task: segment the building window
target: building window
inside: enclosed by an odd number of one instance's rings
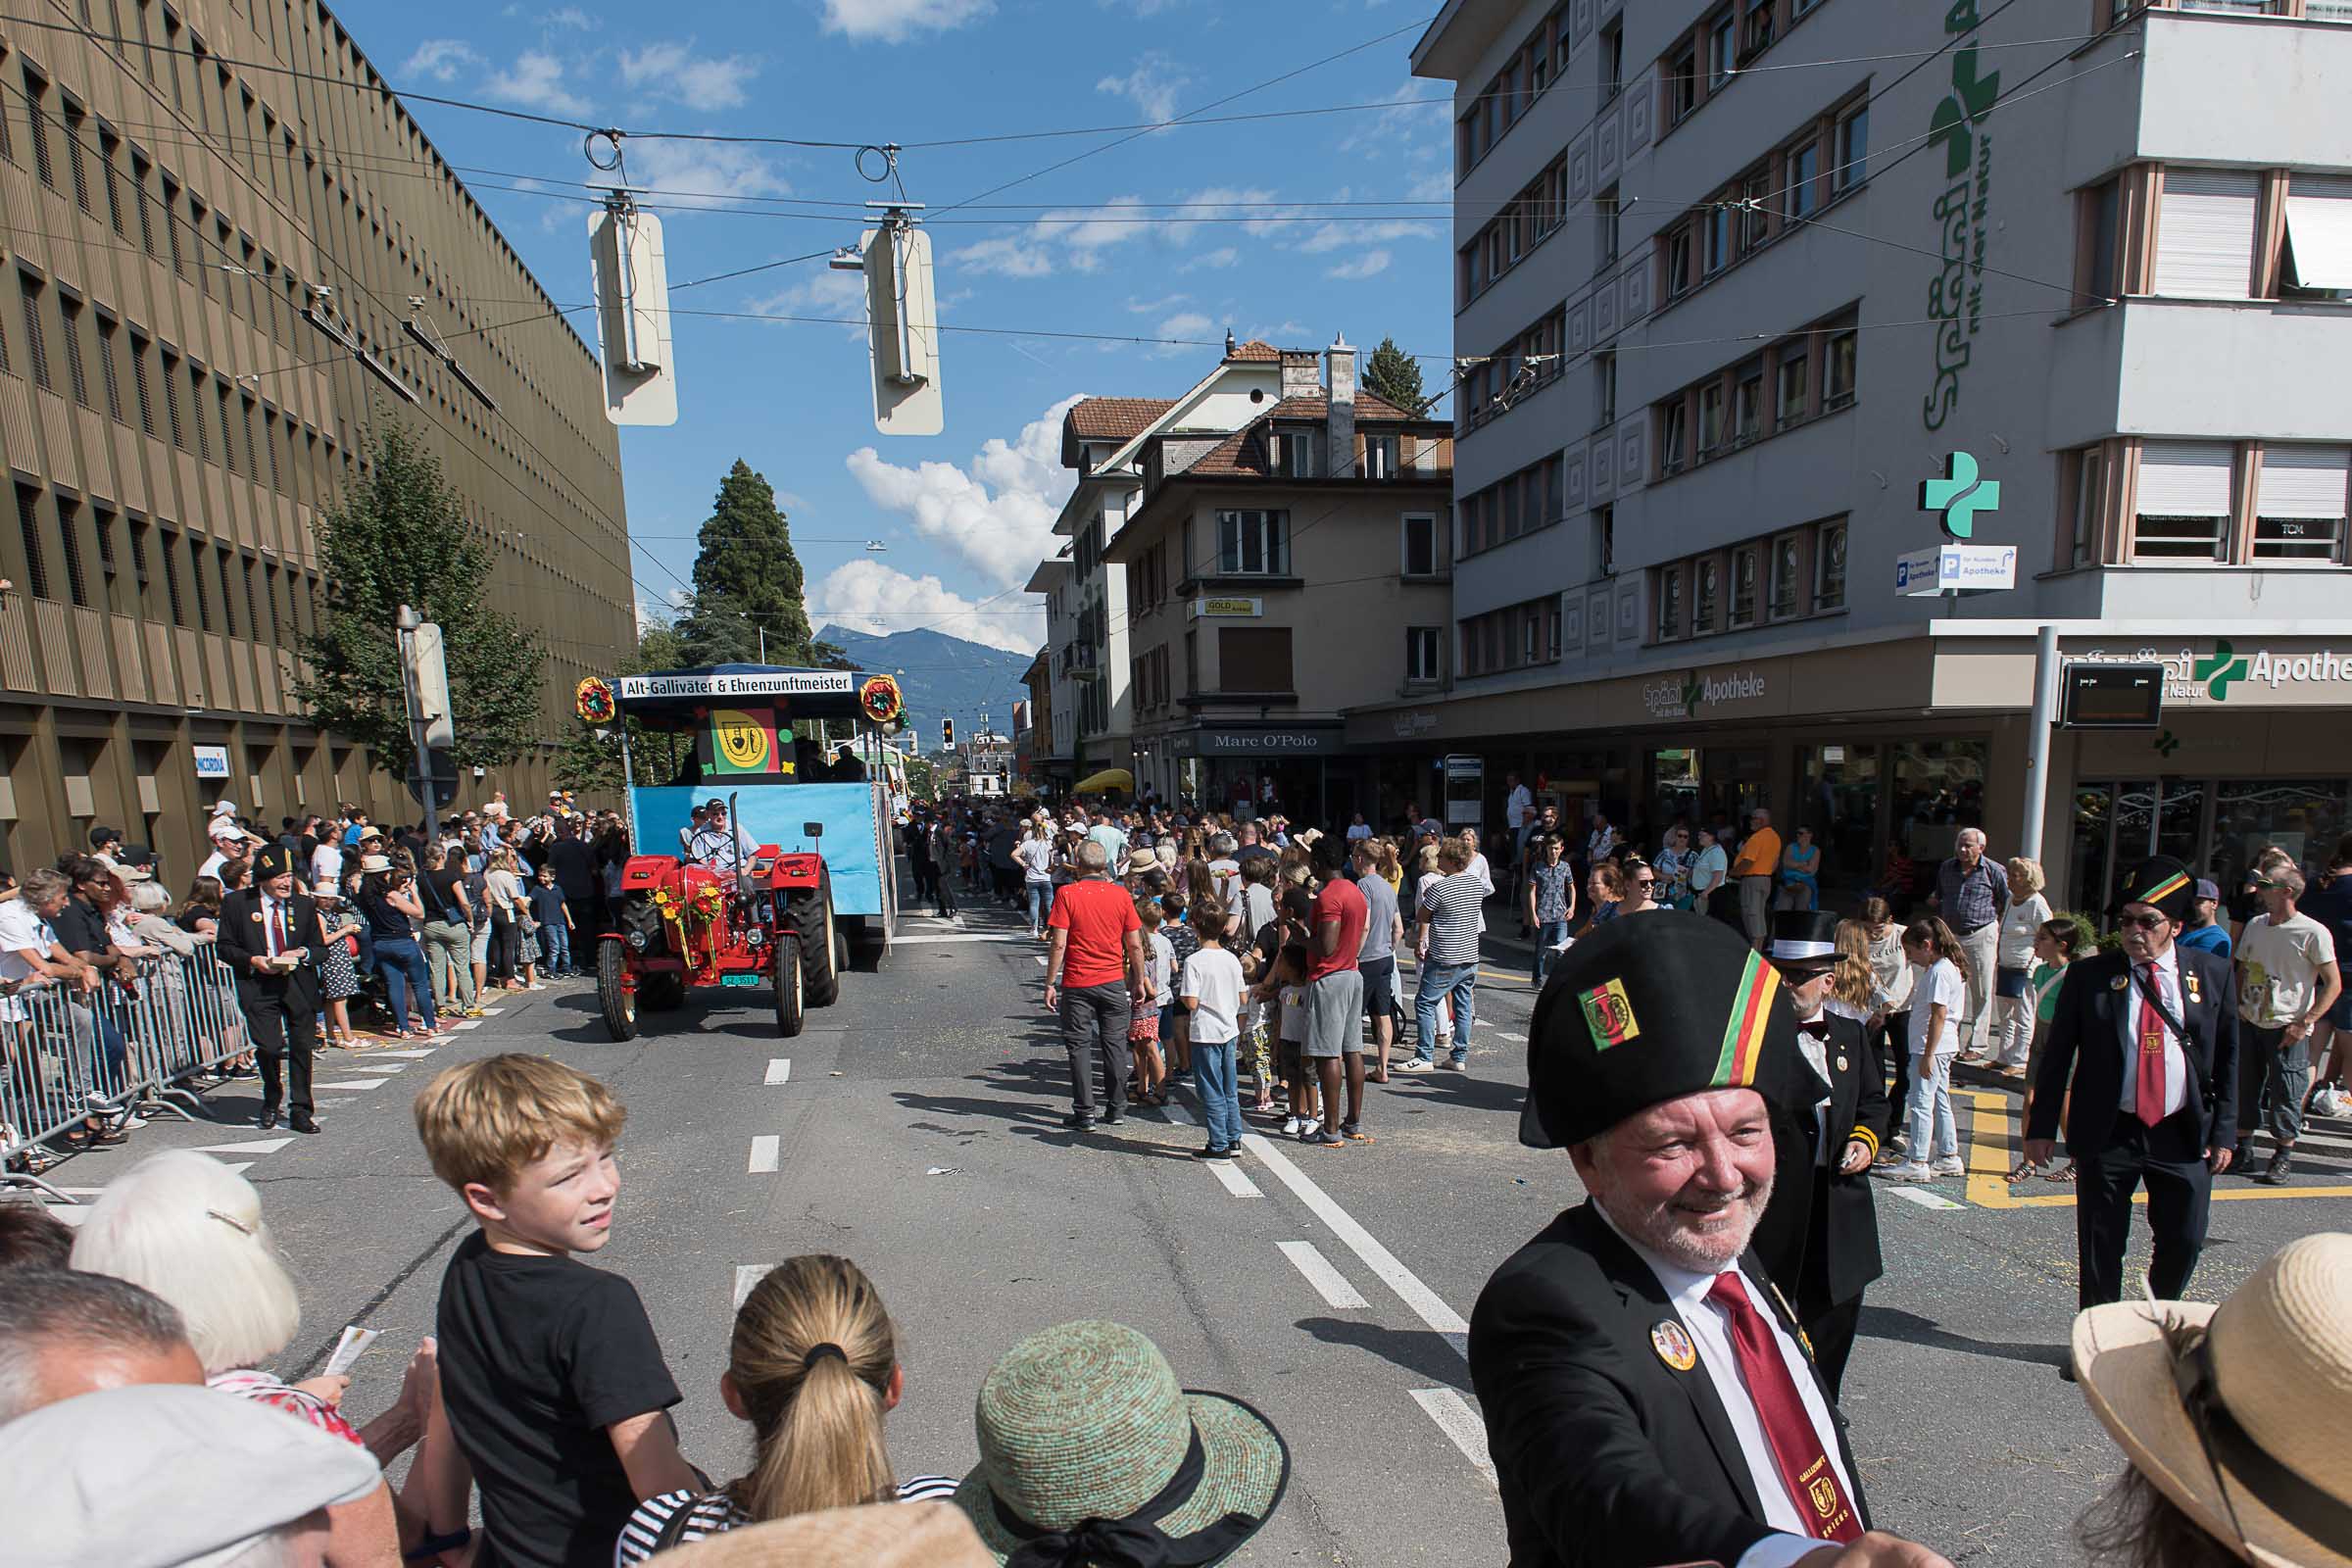
[[[1668,98],[1668,121],[1670,125],[1678,124],[1696,109],[1698,97],[1696,52],[1693,46],[1687,44],[1668,60],[1664,69]]]
[[[1437,519],[1434,514],[1406,514],[1402,520],[1402,569],[1405,576],[1432,576],[1438,571],[1438,552]]]
[[[1739,244],[1742,255],[1760,249],[1770,238],[1771,177],[1768,167],[1751,172],[1740,184],[1740,209]]]
[[[1614,422],[1617,416],[1617,356],[1612,352],[1593,355],[1594,405],[1595,409],[1594,427],[1598,428]]]
[[[2085,308],[2106,303],[2122,293],[2119,261],[2121,179],[2109,179],[2082,192],[2079,220],[2078,308]]]
[[[1686,462],[1686,402],[1678,395],[1656,409],[1658,432],[1657,441],[1661,475],[1670,475],[1680,472]]]
[[[2341,560],[2346,512],[2348,470],[2352,470],[2352,453],[2343,448],[2283,447],[2265,448],[2257,487],[2252,556],[2256,562],[2329,565]]]
[[[2153,291],[2160,295],[2243,299],[2251,296],[2260,175],[2252,172],[2166,169],[2159,202]]]
[[[1759,439],[1763,432],[1764,378],[1761,364],[1755,364],[1741,368],[1738,375],[1734,416],[1734,439],[1736,444],[1743,446]]]
[[[120,423],[127,422],[117,369],[116,353],[119,330],[112,322],[101,319],[98,330],[98,358],[108,412],[111,418]]]
[[[1837,129],[1838,168],[1835,172],[1834,191],[1842,193],[1863,181],[1867,172],[1869,109],[1866,101],[1839,119]]]
[[[1717,628],[1717,612],[1720,594],[1720,565],[1717,558],[1711,556],[1697,560],[1692,568],[1693,585],[1691,629],[1694,636],[1713,633]]]
[[[1816,138],[1790,148],[1787,158],[1784,214],[1791,221],[1805,220],[1816,211],[1818,204],[1816,182],[1819,172],[1820,148]]]
[[[1438,627],[1407,627],[1405,633],[1406,678],[1411,681],[1434,682],[1442,679],[1443,629]]]
[[[1732,579],[1730,612],[1727,624],[1731,630],[1751,627],[1756,623],[1758,581],[1760,561],[1758,546],[1746,545],[1732,552]]]
[[[18,275],[22,292],[22,306],[25,334],[26,359],[33,383],[42,390],[53,390],[45,339],[40,320],[41,296],[45,287],[29,274],[20,271]]]
[[[50,599],[50,589],[46,573],[46,562],[36,510],[38,491],[20,484],[16,489],[22,546],[26,562],[27,590],[34,599],[45,600]]]
[[[2317,294],[2339,298],[2352,295],[2352,177],[2290,174],[2285,206],[2286,251],[2282,268],[2285,288],[2299,294]],[[2352,6],[2343,20],[2352,21]]]
[[[1704,221],[1704,265],[1706,273],[1710,276],[1728,267],[1732,259],[1734,214],[1730,207],[1718,204],[1712,208]]]
[[[1736,19],[1728,10],[1710,25],[1707,37],[1708,58],[1707,63],[1709,92],[1719,91],[1726,86],[1737,69]]]
[[[1775,40],[1777,0],[1744,0],[1746,10],[1743,24],[1742,58],[1751,57],[1769,46]]]
[[[27,67],[23,74],[28,137],[32,145],[35,172],[40,182],[54,190],[56,186],[48,139],[49,112],[46,101],[48,83]]]
[[[2230,443],[2149,441],[2142,446],[2139,462],[2133,540],[2133,559],[2158,562],[2218,561],[2225,559],[2231,506],[2234,449]]]
[[[81,341],[83,308],[80,303],[60,293],[59,300],[61,332],[60,347],[67,366],[69,387],[74,401],[84,408],[94,408],[87,379]]]
[[[1604,577],[1615,574],[1613,539],[1613,505],[1594,508],[1593,513],[1596,575]]]
[[[1845,603],[1847,523],[1840,521],[1823,525],[1817,538],[1814,607],[1817,611],[1842,609]]]
[[[1683,619],[1683,567],[1679,565],[1663,567],[1658,574],[1657,615],[1655,637],[1656,641],[1671,641],[1681,634]]]
[[[1726,438],[1725,416],[1726,402],[1724,385],[1719,378],[1703,384],[1698,390],[1698,452],[1702,462],[1720,452]]]
[[[2063,456],[2073,466],[2071,493],[2073,513],[2067,532],[2067,546],[2061,569],[2089,565],[2095,559],[2097,530],[2104,500],[2103,480],[2109,467],[2105,446],[2096,444]]]
[[[1678,299],[1690,288],[1690,258],[1691,236],[1690,224],[1682,224],[1669,231],[1666,242],[1666,269],[1665,291],[1669,299]]]
[[[1293,430],[1279,433],[1278,472],[1286,477],[1308,478],[1317,476],[1316,450],[1319,443],[1315,432]]]
[[[1219,573],[1227,575],[1254,574],[1287,575],[1289,571],[1287,511],[1226,511],[1218,513]]]
[[[1624,39],[1622,19],[1605,25],[1599,33],[1600,59],[1600,79],[1602,84],[1604,104],[1611,101],[1622,92],[1624,75]]]
[[[1225,627],[1218,630],[1219,685],[1220,693],[1286,694],[1293,691],[1292,629],[1287,627]]]
[[[1776,428],[1785,430],[1802,422],[1809,414],[1809,358],[1802,348],[1783,349],[1777,371]]]
[[[1855,400],[1856,392],[1858,331],[1850,327],[1833,334],[1828,341],[1824,392],[1824,411],[1845,408]]]
[[[1800,600],[1799,583],[1801,554],[1797,536],[1788,535],[1772,541],[1769,615],[1774,620],[1789,618],[1798,613]]]
[[[1597,221],[1599,251],[1598,262],[1603,267],[1615,261],[1620,252],[1622,218],[1618,187],[1614,183],[1595,197],[1595,215]]]
[[[1392,435],[1372,435],[1364,438],[1364,477],[1383,480],[1396,478],[1399,470],[1399,438]]]

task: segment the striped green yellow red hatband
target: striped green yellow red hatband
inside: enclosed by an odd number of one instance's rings
[[[1751,952],[1729,1010],[1719,1057],[1711,1083],[1715,1088],[1753,1086],[1771,1003],[1780,985],[1779,970]]]

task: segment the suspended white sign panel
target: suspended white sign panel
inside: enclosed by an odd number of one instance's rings
[[[678,412],[662,230],[659,218],[636,208],[623,197],[588,219],[600,355],[604,371],[607,418],[616,425],[663,426],[676,424]]]
[[[876,430],[885,435],[923,436],[940,434],[944,427],[936,302],[930,235],[908,224],[896,222],[863,233],[861,241],[868,309]]]

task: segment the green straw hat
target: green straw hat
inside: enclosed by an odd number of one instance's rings
[[[974,1412],[981,1460],[955,1494],[990,1551],[1009,1568],[1118,1568],[1138,1562],[1199,1568],[1221,1561],[1263,1525],[1288,1486],[1289,1454],[1281,1437],[1259,1412],[1228,1396],[1182,1390],[1161,1352],[1145,1335],[1122,1325],[1100,1321],[1063,1324],[1024,1340],[1000,1359],[984,1383]]]

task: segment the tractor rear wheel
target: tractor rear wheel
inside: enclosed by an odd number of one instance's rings
[[[597,956],[597,995],[605,1023],[615,1041],[626,1041],[635,1038],[639,1030],[635,998],[626,986],[627,968],[623,942],[616,938],[599,942]]]
[[[814,888],[792,890],[787,896],[787,915],[799,937],[803,953],[808,1004],[816,1006],[831,1006],[839,998],[839,973],[835,963],[837,928],[831,900],[829,875],[821,872]]]
[[[773,974],[777,1024],[780,1036],[787,1039],[796,1037],[803,1031],[807,1000],[801,943],[792,935],[780,935],[775,944]]]

